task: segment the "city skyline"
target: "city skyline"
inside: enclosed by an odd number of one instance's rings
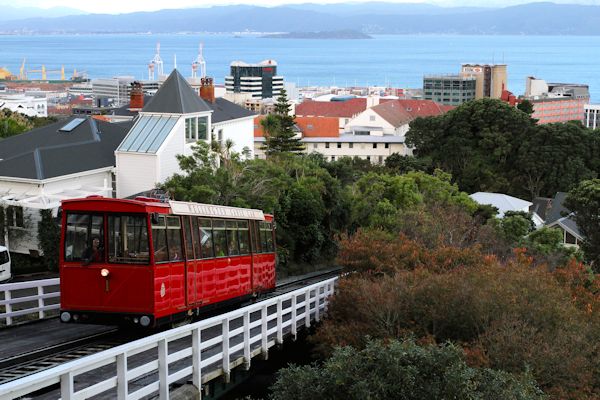
[[[116,0],[107,0],[101,3],[93,2],[84,3],[73,0],[20,0],[16,6],[14,1],[0,0],[0,6],[9,6],[14,8],[33,7],[41,8],[66,7],[89,13],[104,13],[113,14],[143,11],[155,11],[163,9],[173,9],[206,7],[232,5],[238,4],[264,6],[277,6],[309,3],[309,0],[238,0],[224,1],[172,0],[168,4],[163,1],[151,0],[146,1],[124,2]],[[535,2],[530,0],[494,0],[486,1],[484,5],[480,0],[431,0],[427,1],[415,0],[388,0],[392,3],[414,3],[431,4],[446,7],[504,7]],[[600,0],[555,0],[554,3],[567,4],[594,5],[600,5]],[[363,2],[336,0],[321,0],[311,3],[322,4],[347,3],[368,3]]]

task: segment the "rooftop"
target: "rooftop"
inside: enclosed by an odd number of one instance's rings
[[[141,112],[148,113],[185,114],[208,112],[213,111],[206,102],[202,100],[181,74],[175,68],[156,93],[144,107]]]
[[[87,171],[114,166],[115,160],[114,151],[126,135],[132,124],[128,122],[124,123],[109,123],[95,120],[89,117],[82,118],[77,116],[20,134],[0,141],[0,176],[4,177],[41,180]],[[66,131],[70,127],[74,128]]]
[[[295,112],[297,116],[313,116],[326,117],[351,118],[367,109],[367,98],[353,98],[345,101],[340,101],[326,102],[307,100],[296,106]]]

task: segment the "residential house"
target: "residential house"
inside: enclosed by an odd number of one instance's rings
[[[544,224],[544,220],[536,212],[531,209],[533,203],[528,201],[504,194],[500,193],[481,192],[477,192],[468,196],[480,205],[490,205],[496,208],[498,211],[497,218],[503,218],[507,212],[511,211],[514,212],[520,212],[531,213],[532,219],[536,227],[540,227]]]
[[[349,98],[342,101],[320,101],[306,100],[296,106],[295,113],[296,117],[330,117],[337,118],[339,122],[339,128],[342,132],[349,121],[367,109],[368,105],[367,98]]]
[[[96,195],[113,196],[114,169],[115,161],[114,151],[124,138],[131,126],[131,122],[119,123],[110,123],[96,120],[90,117],[74,117],[18,135],[0,141],[0,209],[4,214],[4,235],[0,239],[0,244],[6,245],[13,252],[27,254],[40,252],[37,236],[37,225],[40,219],[40,210],[46,209],[53,210],[55,216],[61,200]]]

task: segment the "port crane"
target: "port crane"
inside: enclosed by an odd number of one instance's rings
[[[203,50],[204,44],[200,43],[199,47],[199,51],[198,55],[196,59],[192,64],[192,78],[198,78],[198,70],[200,70],[200,78],[205,78],[206,76],[206,62],[203,56]]]

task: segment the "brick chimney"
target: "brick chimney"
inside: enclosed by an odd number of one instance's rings
[[[141,110],[144,106],[144,95],[142,85],[139,81],[133,81],[132,84],[129,109],[132,110]]]
[[[209,77],[203,77],[205,78],[201,78],[200,95],[202,99],[211,103],[215,103],[215,92],[214,87],[213,78]]]

